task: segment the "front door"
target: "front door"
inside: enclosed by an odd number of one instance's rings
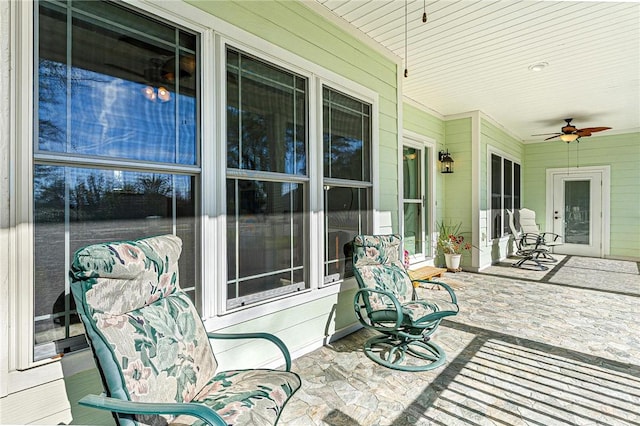
[[[605,210],[608,217],[608,206],[603,205],[603,184],[608,170],[591,168],[586,170],[580,169],[574,169],[559,171],[552,174],[552,192],[553,196],[552,213],[553,232],[562,236],[565,244],[555,247],[554,251],[562,254],[603,257],[604,253],[604,236]]]

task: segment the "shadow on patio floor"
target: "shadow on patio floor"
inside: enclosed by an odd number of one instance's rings
[[[362,352],[362,344],[373,332],[361,330],[294,361],[293,369],[303,376],[303,387],[283,412],[281,425],[538,425],[640,425],[640,277],[637,263],[565,256],[549,271],[539,272],[519,270],[507,264],[493,266],[480,273],[447,273],[444,280],[454,285],[461,307],[461,314],[443,323],[433,339],[447,351],[448,361],[442,368],[430,372],[412,373],[394,371],[373,363]]]

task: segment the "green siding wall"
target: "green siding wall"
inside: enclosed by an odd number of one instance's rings
[[[454,161],[454,174],[442,175],[445,180],[445,204],[444,217],[454,223],[463,222],[462,231],[471,233],[472,225],[472,185],[473,181],[472,140],[472,118],[462,118],[445,122],[446,149],[448,149]]]
[[[552,168],[597,166],[610,165],[611,169],[610,206],[610,257],[616,257],[640,259],[640,133],[581,138],[579,144],[573,143],[567,144],[557,140],[525,145],[526,166],[524,176],[526,200],[526,206],[540,213],[540,225],[545,229],[546,195],[546,170]]]

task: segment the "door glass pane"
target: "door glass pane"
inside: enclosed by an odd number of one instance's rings
[[[590,241],[590,180],[583,181],[565,181],[564,191],[565,195],[565,203],[564,207],[565,215],[565,243],[589,245]]]
[[[423,253],[423,247],[422,242],[423,238],[422,198],[423,194],[422,185],[422,150],[409,147],[404,147],[403,152],[403,183],[404,205],[404,248],[412,255]]]
[[[422,253],[422,230],[420,214],[421,209],[421,205],[416,203],[405,203],[404,208],[405,234],[404,237],[404,248],[408,251],[410,255],[413,255]]]
[[[404,199],[421,199],[421,171],[420,162],[421,164],[420,151],[417,149],[404,147],[403,160],[404,184]]]

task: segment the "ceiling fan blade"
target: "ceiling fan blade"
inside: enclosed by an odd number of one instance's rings
[[[579,129],[575,132],[581,137],[585,137],[593,135],[592,134],[592,133],[606,130],[611,129],[608,127],[592,127],[588,128]]]
[[[561,136],[561,134],[557,134],[548,138],[544,139],[545,141],[549,140],[554,139]]]
[[[611,127],[590,127],[588,128],[578,129],[577,132],[582,132],[584,131],[592,133],[611,129]]]
[[[560,133],[547,133],[543,134],[534,134],[530,136],[541,136],[558,135],[559,137]]]

